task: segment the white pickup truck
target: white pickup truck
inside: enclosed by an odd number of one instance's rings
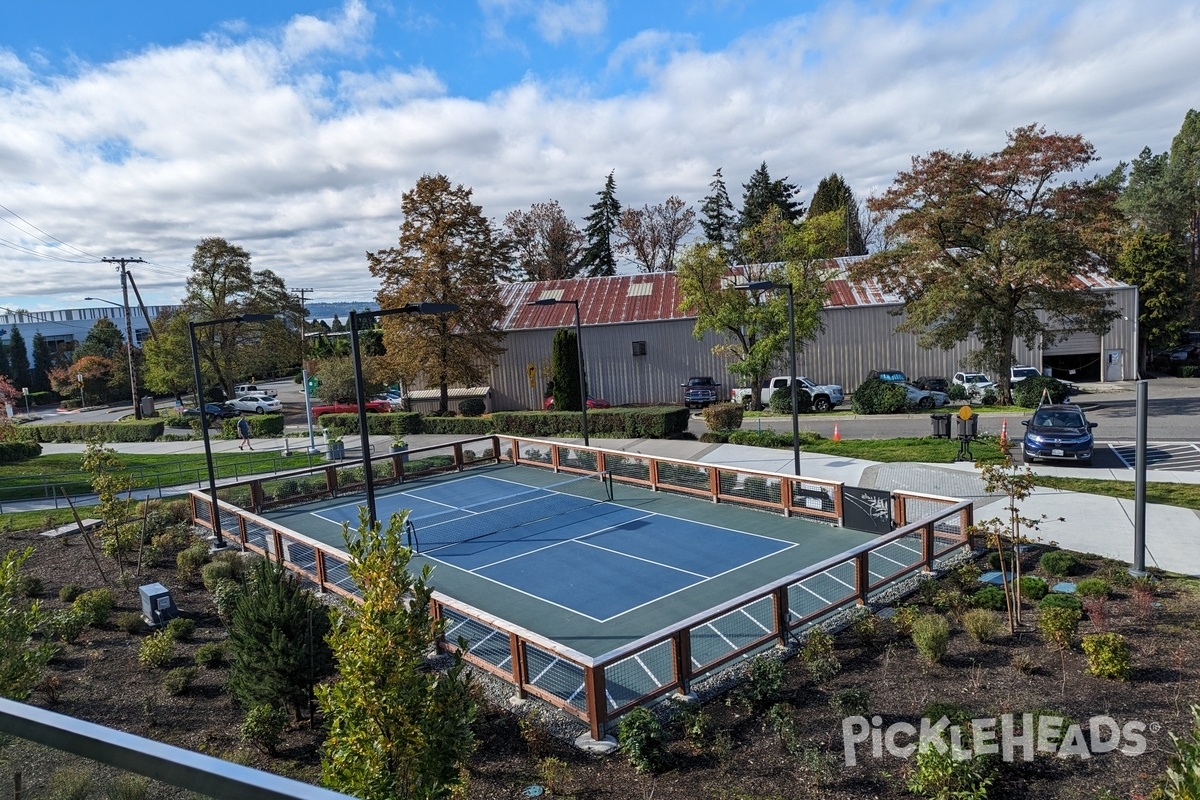
[[[798,377],[797,392],[806,392],[812,399],[812,409],[817,412],[826,412],[832,410],[845,401],[844,389],[838,385],[817,385],[804,376]],[[765,381],[759,391],[761,404],[765,407],[769,404],[772,394],[779,389],[790,389],[790,378],[786,376],[776,376]],[[750,408],[752,403],[752,390],[748,388],[740,388],[731,390],[731,402]]]
[[[269,397],[277,397],[277,391],[273,390],[261,389],[255,384],[243,384],[234,386],[234,398],[240,397],[248,394],[265,395]]]

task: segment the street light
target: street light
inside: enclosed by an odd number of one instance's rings
[[[373,527],[377,519],[373,474],[370,458],[370,448],[364,383],[358,339],[358,318],[370,320],[398,314],[438,314],[451,313],[461,309],[458,305],[452,304],[423,302],[418,304],[409,304],[397,308],[358,312],[351,310],[348,315],[348,323],[350,330],[352,357],[360,433],[360,438],[369,523]]]
[[[101,298],[88,296],[83,300],[104,302],[122,309],[125,321],[127,342],[127,351],[128,369],[131,388],[131,400],[135,419],[141,419],[137,389],[132,336],[132,327],[129,306]]]
[[[574,306],[577,341],[578,379],[582,410],[582,421],[584,445],[589,446],[589,440],[587,416],[587,398],[583,352],[582,347],[579,300],[575,299],[570,300],[550,298],[543,298],[526,304],[530,306],[547,306],[559,304],[570,304]]]
[[[226,547],[222,536],[216,484],[203,390],[203,382],[200,366],[197,343],[195,332],[198,328],[233,322],[260,322],[275,319],[275,314],[245,314],[234,317],[197,322],[189,321],[188,327],[200,424],[205,453],[212,512],[212,524],[215,535],[214,550],[221,550]]]
[[[732,288],[745,291],[759,291],[781,289],[786,289],[788,297],[788,315],[791,370],[790,377],[793,438],[794,472],[799,477],[800,472],[799,425],[798,421],[796,343],[794,315],[794,297],[793,288],[790,283],[780,283],[768,280],[752,282],[746,285],[739,285]]]

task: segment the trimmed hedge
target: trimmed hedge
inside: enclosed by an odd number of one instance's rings
[[[41,406],[45,405],[56,404],[60,402],[60,397],[56,392],[50,391],[39,391],[37,392],[30,392],[28,399],[31,406]]]
[[[0,464],[15,464],[39,456],[42,451],[41,445],[36,442],[28,441],[8,441],[0,443]]]
[[[1057,404],[1064,403],[1069,395],[1069,389],[1065,384],[1054,378],[1045,376],[1033,376],[1020,381],[1012,390],[1012,399],[1015,404],[1027,408],[1035,408],[1039,405],[1043,391],[1047,392],[1052,403]]]
[[[367,413],[368,433],[374,435],[384,435],[399,436],[423,432],[421,415],[414,412],[391,412],[387,413]],[[316,422],[322,427],[343,436],[359,434],[358,414],[354,413],[348,414],[327,414],[320,417]]]
[[[861,415],[901,413],[907,409],[907,392],[903,386],[874,378],[866,381],[855,390],[851,398],[854,413]]]
[[[135,420],[112,422],[80,423],[63,423],[33,426],[27,428],[41,442],[85,442],[96,437],[105,442],[152,442],[164,434],[164,424],[162,420]]]
[[[498,412],[486,417],[425,417],[413,412],[375,413],[367,415],[369,433],[396,436],[421,433],[435,434],[474,435],[500,434],[539,437],[579,436],[582,432],[582,415],[578,412],[517,411],[513,412]],[[588,410],[589,434],[614,438],[669,438],[686,432],[691,412],[682,406],[605,409]],[[330,414],[320,417],[321,425],[340,435],[357,435],[359,430],[357,414]]]
[[[461,417],[425,417],[420,420],[420,432],[428,434],[479,435],[492,434],[494,425],[493,420],[489,418],[469,416]]]
[[[284,431],[284,418],[282,414],[266,414],[262,415],[244,415],[250,425],[250,435],[257,438],[278,437],[282,436]],[[236,439],[240,438],[237,429],[238,417],[222,419],[220,438]]]

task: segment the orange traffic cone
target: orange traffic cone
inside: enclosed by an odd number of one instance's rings
[[[835,422],[834,433],[833,431],[832,441],[838,442],[842,440],[841,439],[839,428]]]
[[[1002,420],[1002,426],[1000,434],[999,443],[1002,450],[1007,450],[1009,445],[1007,431],[1007,420],[1006,418]]]

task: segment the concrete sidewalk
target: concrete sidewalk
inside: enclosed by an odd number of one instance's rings
[[[1071,550],[1105,556],[1129,562],[1133,557],[1134,501],[1038,487],[1019,507],[1023,517],[1043,520],[1037,536]],[[882,463],[802,452],[800,474],[866,488],[911,491],[974,500],[976,519],[1007,518],[1002,495],[988,495],[978,470],[971,464]],[[790,475],[794,466],[792,451],[727,444],[712,444],[691,440],[623,439],[595,439],[592,446],[679,460],[757,470]],[[1147,565],[1178,573],[1200,576],[1200,511],[1148,503],[1146,510]],[[1030,466],[1038,474],[1133,481],[1133,470],[1105,470],[1037,465]],[[170,454],[204,451],[200,441],[113,444],[121,452]],[[1200,483],[1200,473],[1149,470],[1149,481]],[[421,434],[405,436],[411,447],[444,444],[464,437]],[[6,511],[54,507],[51,501],[23,501],[3,504]],[[285,451],[282,439],[252,440],[256,451]],[[83,452],[83,444],[45,444],[42,452]],[[237,440],[212,440],[214,453],[236,450]],[[285,449],[302,454],[308,446],[308,439],[291,438]],[[375,452],[387,452],[391,436],[371,437]],[[583,440],[564,440],[581,445]]]

